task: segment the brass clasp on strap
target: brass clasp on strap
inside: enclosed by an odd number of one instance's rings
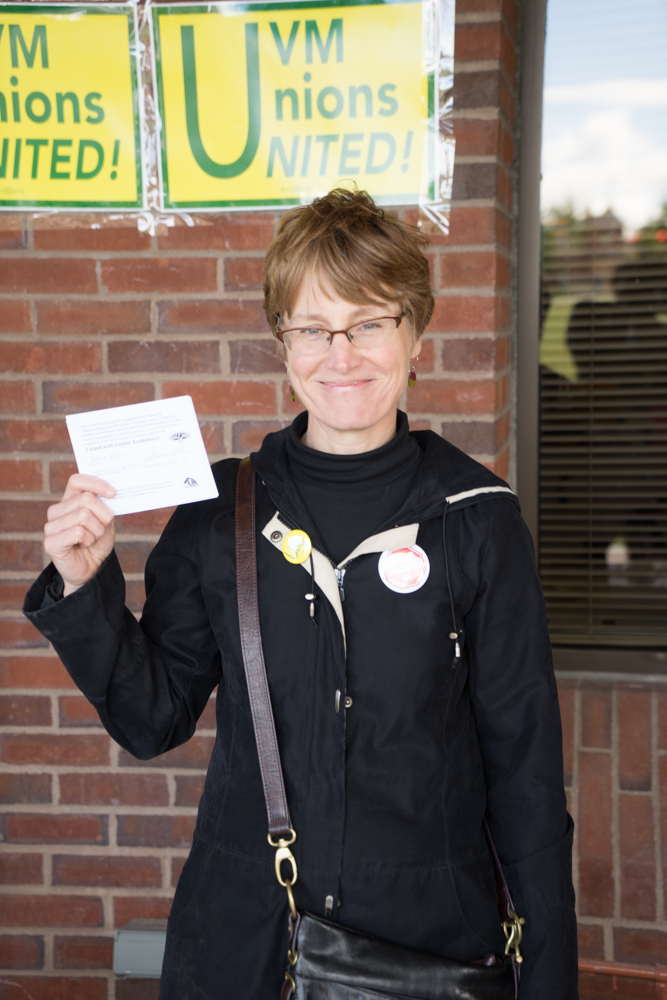
[[[505,955],[511,955],[517,963],[523,963],[523,957],[520,953],[520,946],[523,935],[523,927],[525,924],[525,919],[521,917],[512,909],[510,915],[511,919],[508,921],[503,921],[502,925],[506,940]]]
[[[293,919],[297,919],[297,912],[292,887],[297,881],[298,875],[296,860],[289,847],[296,841],[296,832],[290,827],[291,838],[279,838],[275,842],[269,834],[267,839],[270,845],[276,849],[275,862],[275,868],[276,876],[280,884],[286,888],[289,906]],[[281,865],[287,861],[291,866],[291,875],[283,877]]]

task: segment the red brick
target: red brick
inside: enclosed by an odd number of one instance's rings
[[[15,500],[0,501],[0,531],[11,532],[41,532],[47,518],[47,509],[49,505],[47,501],[25,500],[18,505]]]
[[[456,152],[458,156],[471,156],[494,155],[498,152],[501,124],[498,119],[482,119],[474,118],[468,119],[456,118],[453,123],[454,127],[454,136],[456,143]]]
[[[175,226],[166,226],[163,222],[158,225],[158,244],[160,249],[179,250],[185,249],[192,250],[212,249],[221,250],[265,250],[273,237],[273,217],[268,213],[243,213],[218,215],[190,216],[195,224],[190,227],[177,217]]]
[[[176,507],[170,507],[149,511],[139,512],[123,516],[117,526],[117,531],[120,536],[127,533],[149,533],[157,535],[161,533]]]
[[[102,260],[102,284],[111,292],[166,292],[173,293],[184,292],[215,291],[217,284],[217,266],[215,258],[163,258],[141,257]]]
[[[2,399],[2,408],[5,413],[34,413],[36,409],[35,385],[31,382],[22,380],[15,380],[11,381],[5,380],[0,383],[0,399]]]
[[[186,859],[185,857],[173,857],[171,865],[171,885],[175,888],[182,872]]]
[[[42,490],[42,467],[39,461],[12,459],[0,460],[0,479],[3,491],[36,492]]]
[[[579,911],[583,916],[612,917],[614,910],[614,887],[611,828],[612,823],[611,782],[611,764],[609,754],[581,752],[580,757],[579,788],[578,802],[579,808],[579,820],[578,824],[580,880],[578,903]]]
[[[197,723],[197,732],[200,733],[207,730],[215,732],[217,727],[216,716],[216,696],[211,696]]]
[[[126,302],[105,300],[96,301],[40,301],[36,302],[37,328],[40,333],[67,336],[77,335],[130,334],[142,334],[150,331],[150,306],[148,302],[132,301]]]
[[[582,711],[582,746],[604,749],[611,747],[611,691],[607,688],[599,686],[583,687],[581,699]]]
[[[641,791],[651,790],[651,693],[648,688],[620,687],[618,694],[619,764],[619,784],[622,789]]]
[[[126,605],[131,612],[136,613],[141,612],[146,598],[143,581],[135,580],[126,580]]]
[[[44,940],[40,935],[0,935],[0,969],[4,970],[15,969],[39,969],[43,967],[44,961]]]
[[[284,427],[285,423],[278,421],[234,421],[232,428],[232,449],[234,453],[244,455],[259,449],[264,438],[269,433],[273,433]]]
[[[452,380],[418,380],[417,385],[411,390],[410,401],[410,411],[416,413],[436,413],[469,414],[494,413],[498,407],[498,382],[491,378],[486,379]]]
[[[96,969],[111,969],[113,962],[113,938],[109,937],[86,935],[88,936],[55,936],[53,962],[55,969],[80,969],[86,971]]]
[[[31,813],[24,814],[12,813],[4,817],[5,840],[10,843],[57,843],[106,844],[108,839],[107,834],[107,817],[90,815],[62,815]]]
[[[226,453],[225,434],[225,428],[222,422],[200,421],[200,427],[205,447],[209,456],[221,456]]]
[[[574,731],[575,727],[574,716],[575,687],[561,680],[558,684],[558,692],[563,738],[564,777],[566,786],[571,785],[573,776],[574,756]]]
[[[0,540],[0,563],[6,571],[26,571],[39,572],[43,567],[43,548],[41,543],[36,541],[12,540]]]
[[[80,374],[101,371],[101,348],[100,344],[67,342],[61,343],[17,342],[0,342],[0,367],[5,371],[20,372],[25,374],[46,372],[53,374],[59,373]]]
[[[60,774],[60,801],[64,804],[98,805],[165,806],[169,804],[169,794],[165,775],[160,774],[106,773],[83,773]]]
[[[85,411],[149,401],[154,398],[155,389],[152,383],[127,382],[91,383],[64,382],[44,382],[43,387],[43,412],[58,413],[68,413]]]
[[[185,332],[194,331],[198,333],[242,333],[267,332],[267,323],[261,303],[255,300],[242,299],[238,300],[191,300],[183,302],[158,302],[158,328],[161,333]]]
[[[602,925],[585,924],[579,921],[578,926],[578,944],[579,956],[582,958],[603,960],[605,956],[604,945],[604,929]]]
[[[658,691],[658,709],[659,713],[658,724],[658,745],[660,749],[667,749],[667,690]]]
[[[205,778],[204,774],[200,776],[178,775],[175,777],[176,785],[176,792],[175,805],[179,807],[197,807],[203,792]]]
[[[33,927],[103,926],[103,913],[101,900],[93,896],[85,896],[50,894],[24,894],[4,895],[2,908],[0,908],[0,921],[4,926]]]
[[[69,215],[59,212],[53,215],[39,215],[33,217],[33,233],[34,245],[37,250],[94,251],[123,251],[144,250],[150,248],[151,238],[148,233],[139,231],[137,217],[121,214],[114,219],[102,215],[86,214]]]
[[[450,295],[436,298],[433,317],[428,329],[432,332],[492,332],[503,328],[504,310],[501,304],[502,300],[496,296]]]
[[[51,702],[49,697],[17,695],[0,695],[0,725],[21,726],[51,726]]]
[[[52,799],[51,787],[52,783],[51,775],[45,774],[25,774],[4,772],[0,776],[0,803],[8,804],[12,803],[33,804],[50,803]]]
[[[158,979],[144,978],[122,977],[117,980],[116,987],[116,1000],[159,1000],[160,982]]]
[[[117,843],[121,846],[137,846],[186,848],[191,845],[196,816],[190,815],[134,815],[121,815],[117,817]]]
[[[0,271],[0,291],[12,293],[88,293],[97,291],[97,281],[94,261],[90,259],[47,259],[10,257],[3,260],[3,265]]]
[[[8,452],[57,451],[71,452],[71,445],[65,422],[61,419],[55,420],[37,420],[17,419],[15,420],[0,420],[0,451]]]
[[[68,480],[71,475],[77,472],[77,467],[75,461],[60,462],[56,461],[49,464],[49,489],[51,493],[55,493],[59,497],[64,491]]]
[[[452,198],[457,201],[485,199],[491,201],[499,198],[499,185],[501,181],[501,169],[495,161],[483,162],[472,162],[458,163],[454,176],[452,187]]]
[[[13,976],[11,981],[5,981],[6,985],[0,993],[0,1000],[24,1000],[28,997],[32,1000],[107,1000],[107,979],[100,977],[96,978],[84,977],[69,978],[50,976],[43,977]]]
[[[102,887],[159,888],[162,883],[160,858],[140,857],[110,857],[79,855],[55,855],[53,859],[53,885],[62,885]]]
[[[9,648],[36,648],[48,646],[48,642],[42,637],[35,627],[24,619],[0,619],[0,647]]]
[[[24,596],[33,580],[14,579],[9,581],[0,580],[0,609],[5,610],[9,610],[15,612],[22,607]]]
[[[229,258],[224,261],[224,285],[226,291],[233,291],[262,290],[262,280],[263,258]]]
[[[495,359],[495,341],[489,337],[473,337],[445,341],[442,350],[442,362],[446,371],[468,371],[493,370]]]
[[[43,858],[41,854],[33,853],[0,853],[0,883],[4,884],[25,885],[43,884]]]
[[[485,460],[481,463],[492,472],[503,480],[507,480],[509,476],[509,450],[507,447],[499,456],[493,460]]]
[[[100,727],[101,723],[94,707],[89,703],[85,697],[79,695],[61,696],[58,701],[59,709],[59,727],[86,727],[93,726]]]
[[[639,929],[619,927],[614,927],[614,957],[616,961],[644,965],[664,964],[667,953],[667,933],[661,930],[644,928]]]
[[[152,897],[144,895],[140,897],[129,897],[123,896],[114,898],[114,927],[125,927],[132,919],[166,919],[169,915],[171,907],[171,897]]]
[[[25,216],[20,214],[6,213],[4,211],[0,217],[0,249],[21,249],[27,247],[27,235],[25,225]]]
[[[268,338],[260,340],[229,341],[230,369],[233,375],[239,374],[272,373],[284,374],[286,364],[279,358],[277,340]]]
[[[31,331],[32,327],[30,312],[29,302],[25,300],[11,300],[3,299],[0,310],[0,333],[27,333]]]
[[[503,162],[509,169],[512,166],[514,158],[514,142],[512,134],[503,124],[500,125],[500,155]]]
[[[133,757],[125,750],[120,749],[119,760],[120,766],[129,767],[156,768],[160,769],[171,768],[185,769],[189,768],[207,770],[213,748],[214,737],[196,735],[184,744],[150,760],[140,761]]]
[[[214,373],[220,371],[220,348],[219,341],[162,341],[156,342],[138,341],[118,341],[108,344],[108,363],[110,372],[125,372]]]
[[[494,421],[447,421],[443,422],[441,431],[444,438],[469,455],[494,454],[496,450],[496,425]],[[412,419],[409,426],[413,427]]]
[[[654,921],[656,917],[656,901],[655,888],[656,876],[654,823],[653,818],[653,804],[650,798],[638,795],[619,794],[620,853],[621,857],[621,915],[626,918],[639,920]]]
[[[660,757],[659,762],[660,804],[660,825],[662,833],[661,841],[662,849],[662,856],[661,860],[663,877],[664,899],[664,906],[667,910],[667,757]]]
[[[71,689],[75,687],[74,682],[70,678],[60,660],[53,656],[30,655],[26,656],[8,656],[0,657],[0,687]]]
[[[272,415],[276,413],[276,384],[271,382],[225,380],[220,380],[213,382],[200,383],[188,382],[164,382],[163,387],[163,398],[178,396],[188,394],[192,396],[197,413],[206,415],[221,414],[243,414]]]
[[[415,361],[415,365],[418,377],[433,371],[435,360],[435,348],[434,341],[430,338],[423,338],[421,348],[418,357]]]
[[[497,288],[507,288],[509,284],[509,262],[503,254],[484,251],[471,251],[442,254],[441,261],[442,287],[447,288],[472,287],[487,286]]]
[[[499,59],[501,52],[502,26],[500,22],[481,24],[457,24],[455,32],[455,48],[454,52],[455,60],[459,62],[488,60]]]
[[[0,737],[0,760],[5,763],[14,764],[36,764],[70,766],[94,766],[107,765],[109,761],[109,738],[103,735],[82,734],[72,735],[53,735],[44,734],[6,734]]]

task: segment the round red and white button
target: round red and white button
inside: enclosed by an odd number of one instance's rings
[[[415,545],[397,549],[384,551],[380,556],[378,567],[380,577],[385,585],[391,590],[397,593],[406,594],[411,593],[421,588],[428,578],[430,571],[430,563],[426,553],[419,545]]]

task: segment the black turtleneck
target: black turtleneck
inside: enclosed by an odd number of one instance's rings
[[[373,534],[397,512],[408,497],[421,463],[421,450],[408,431],[408,420],[405,413],[397,411],[397,435],[379,449],[358,454],[333,454],[316,450],[304,445],[301,439],[307,428],[307,413],[299,414],[287,432],[286,447],[290,470],[305,506],[319,531],[329,556],[338,564],[362,541]]]

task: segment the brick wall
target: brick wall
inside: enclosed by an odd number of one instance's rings
[[[31,996],[45,1000],[147,1000],[157,995],[154,981],[116,980],[110,972],[113,931],[135,917],[165,917],[189,843],[213,737],[214,711],[210,704],[189,744],[151,762],[136,762],[110,740],[50,649],[19,613],[23,593],[44,562],[40,533],[47,505],[60,495],[73,464],[63,415],[69,412],[189,393],[193,396],[211,459],[247,452],[296,413],[264,322],[259,288],[262,255],[277,225],[272,213],[193,216],[190,221],[164,216],[151,236],[136,217],[58,214],[0,215],[0,352],[2,411],[0,418],[0,744],[2,819],[0,964],[2,1000]],[[429,256],[438,303],[419,364],[417,385],[406,397],[412,426],[433,428],[505,476],[509,467],[510,271],[513,143],[517,12],[514,0],[457,0],[455,126],[457,151],[450,235],[434,232]],[[633,756],[627,766],[641,770],[640,777],[616,778],[620,732],[632,725],[633,697],[599,690],[595,696],[626,709],[608,729],[610,744],[578,742],[571,791],[581,825],[579,878],[586,902],[583,943],[587,954],[652,962],[664,936],[664,900],[653,892],[654,910],[643,900],[643,884],[652,877],[641,816],[657,808],[657,745],[654,741],[650,789],[621,783],[648,780]],[[142,571],[146,556],[170,512],[158,511],[119,518],[118,552],[127,577],[129,605],[138,612],[143,598]],[[588,781],[616,824],[612,841],[585,824]],[[593,694],[564,689],[565,719],[583,719]],[[649,935],[628,933],[615,940],[611,929],[619,922]],[[667,768],[663,768],[663,828],[667,829]],[[660,747],[667,748],[667,705],[664,701]],[[605,889],[610,872],[615,880],[615,896]],[[580,779],[585,804],[575,791]]]
[[[633,965],[667,965],[667,684],[633,683],[560,677],[559,688],[564,734],[564,753],[568,802],[576,824],[575,881],[578,905],[580,956],[585,959],[612,961]],[[663,994],[655,983],[617,979],[612,994],[618,1000],[641,1000]],[[601,982],[591,975],[581,976],[582,998],[612,996],[611,978]]]

